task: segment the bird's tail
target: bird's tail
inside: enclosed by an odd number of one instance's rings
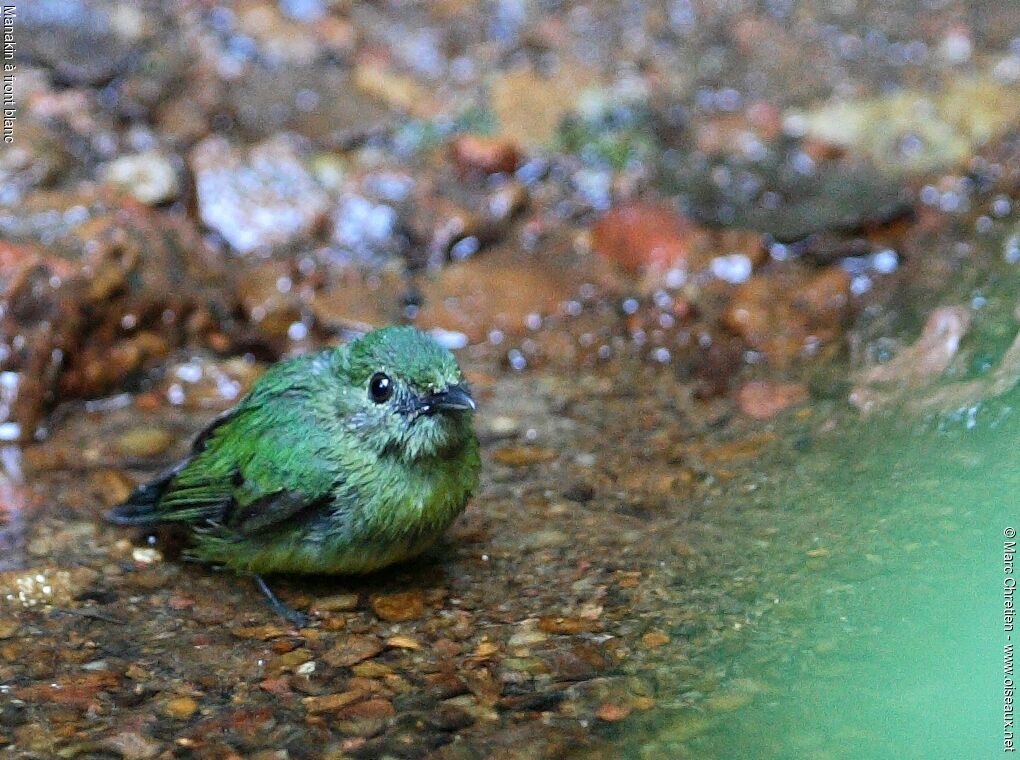
[[[172,480],[179,472],[179,467],[175,467],[168,472],[151,481],[136,488],[124,503],[111,509],[104,514],[104,518],[111,523],[124,526],[139,525],[153,525],[166,521],[162,511],[157,508],[160,501]]]

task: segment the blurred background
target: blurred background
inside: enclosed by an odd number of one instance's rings
[[[1020,6],[988,0],[664,0],[660,2],[253,0],[239,3],[25,0],[5,6],[4,138],[0,163],[0,745],[15,757],[500,758],[977,758],[1002,750],[1002,533],[1014,516],[1020,231]],[[101,524],[97,515],[186,450],[188,440],[213,414],[234,404],[269,363],[399,321],[414,324],[456,351],[481,400],[483,487],[444,545],[418,563],[369,578],[281,581],[282,596],[316,613],[315,628],[287,631],[243,582],[179,563],[173,537],[126,534]]]

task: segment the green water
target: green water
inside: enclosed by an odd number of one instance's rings
[[[690,709],[656,727],[655,738],[633,749],[636,757],[805,759],[812,760],[903,758],[987,759],[1002,753],[1003,631],[1003,529],[1018,522],[1013,502],[1020,480],[1016,456],[1020,434],[1020,415],[1003,403],[994,410],[982,410],[975,425],[883,421],[853,422],[812,442],[805,453],[770,472],[760,499],[779,538],[788,533],[795,546],[816,545],[805,560],[776,558],[765,586],[774,585],[774,609],[759,622],[749,647],[717,663],[732,678],[751,684],[752,700],[727,710]],[[709,729],[691,731],[699,719]]]

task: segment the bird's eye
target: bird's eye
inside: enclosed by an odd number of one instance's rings
[[[369,386],[369,391],[371,399],[377,403],[382,403],[388,400],[392,396],[393,390],[393,382],[389,376],[381,372],[377,372],[370,377]]]

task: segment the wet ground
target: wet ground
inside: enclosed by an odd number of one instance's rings
[[[40,0],[17,5],[16,140],[0,156],[0,755],[29,758],[794,758],[983,757],[1001,749],[1001,542],[1016,476],[1020,234],[1020,12],[1003,3],[436,3],[260,2],[127,5]],[[180,560],[183,537],[113,528],[99,515],[184,452],[193,433],[238,399],[272,360],[343,341],[372,326],[405,321],[430,331],[456,352],[477,394],[484,466],[480,490],[441,544],[417,562],[365,578],[274,578],[282,598],[313,615],[299,631],[273,615],[250,581]]]

